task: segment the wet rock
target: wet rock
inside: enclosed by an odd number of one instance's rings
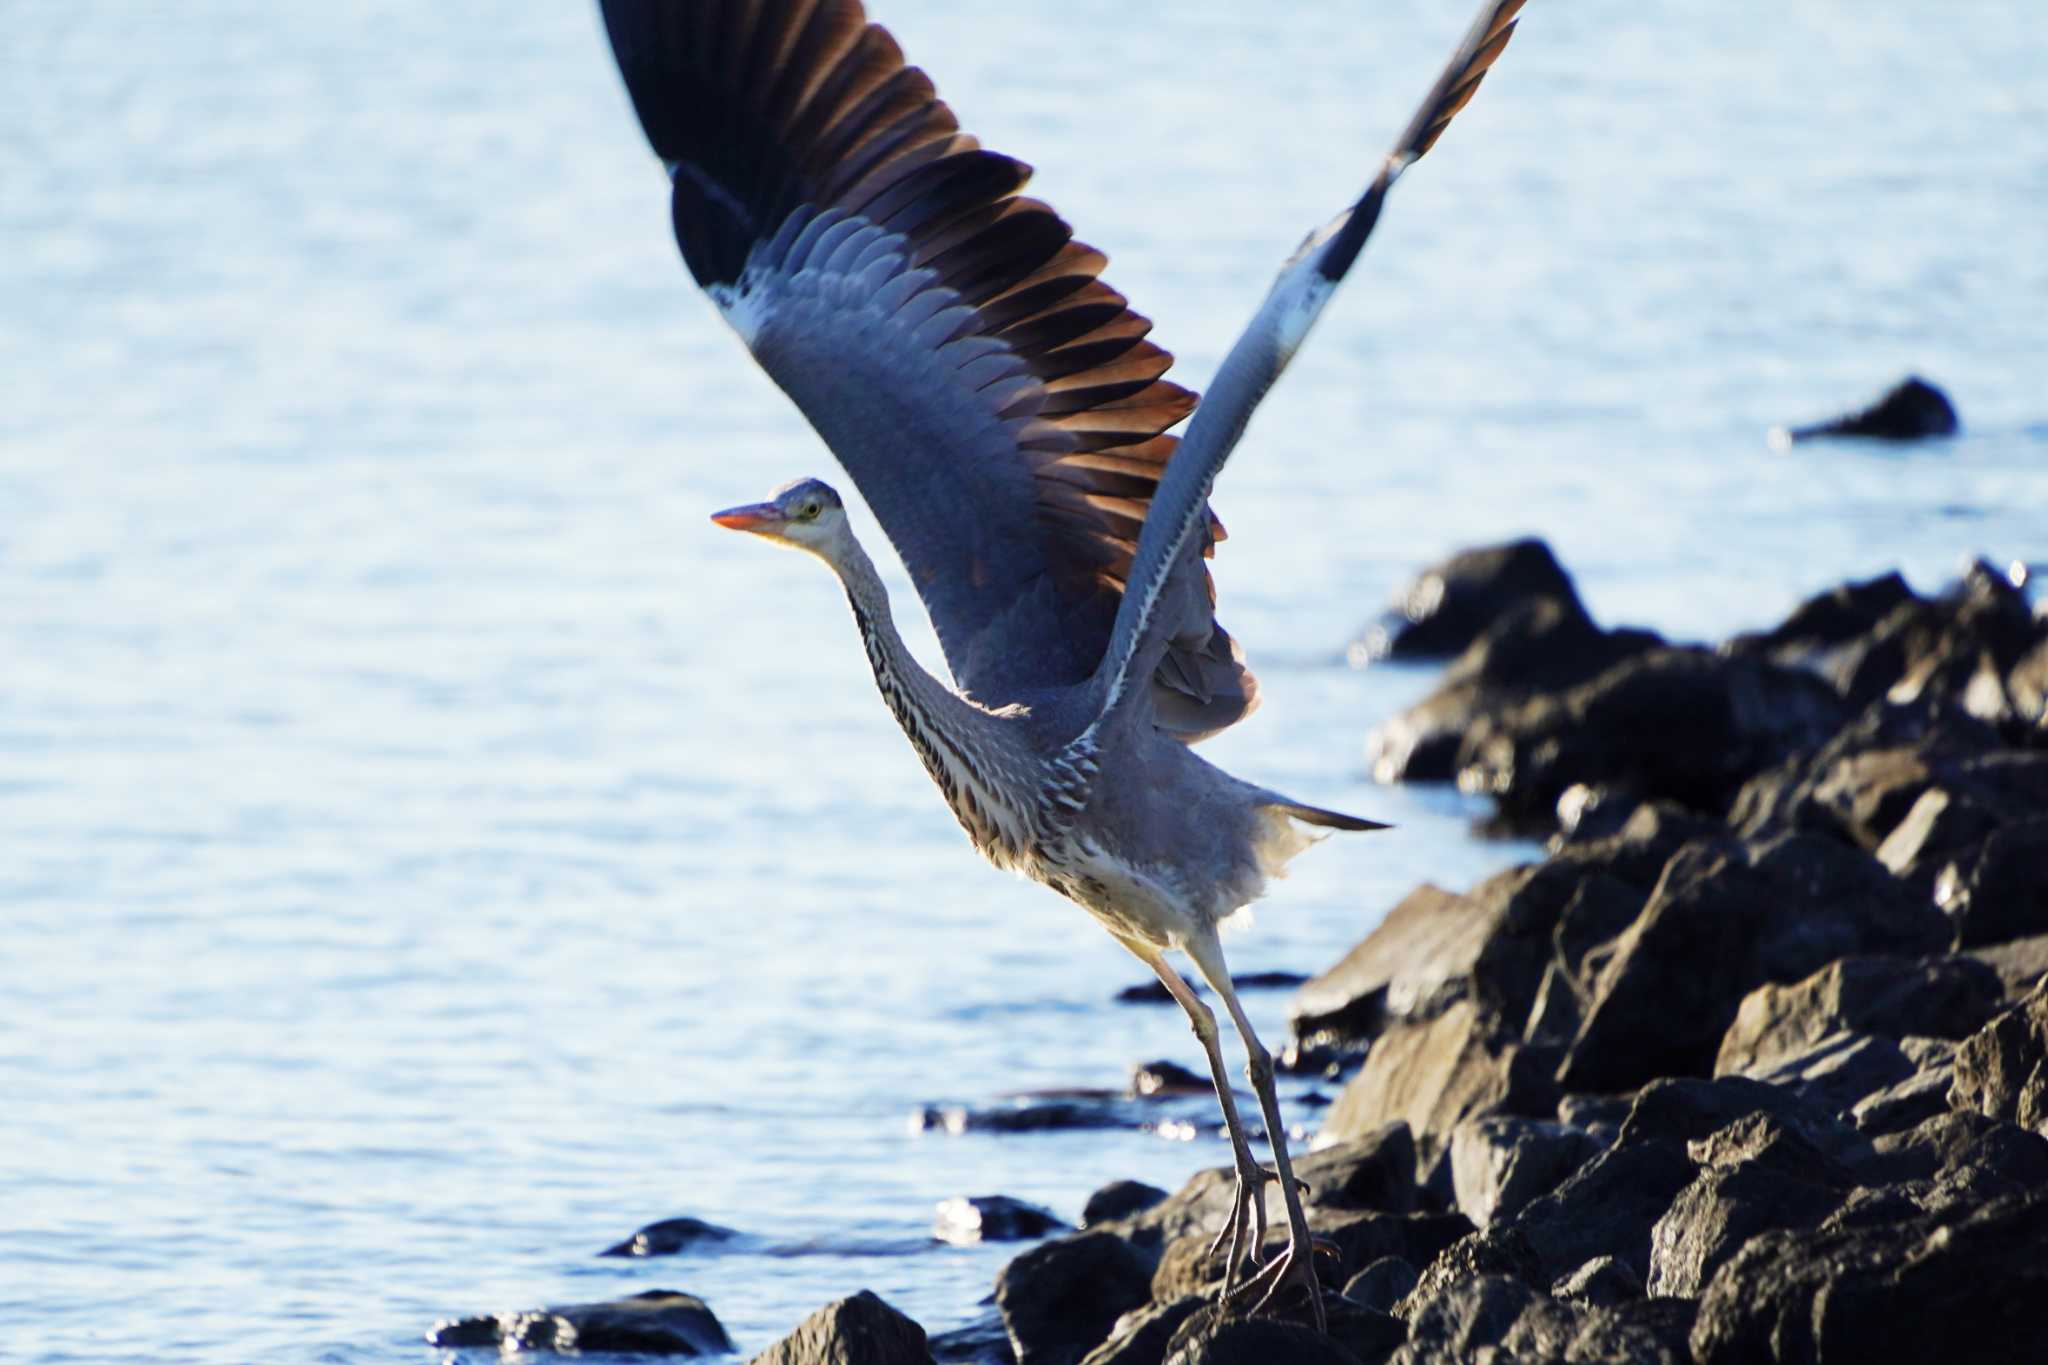
[[[1584,616],[1571,580],[1549,549],[1541,540],[1528,539],[1463,551],[1426,570],[1398,594],[1393,607],[1362,634],[1351,650],[1352,661],[1448,659],[1465,650],[1486,628],[1515,607],[1534,601],[1550,601]]]
[[[1716,1074],[1756,1073],[1808,1050],[1831,1035],[1844,1032],[1869,1033],[1892,1039],[1914,1036],[1961,1039],[1984,1025],[2002,997],[2002,984],[1990,968],[1966,958],[1911,959],[1892,957],[1856,957],[1838,960],[1805,979],[1790,984],[1768,983],[1746,995],[1721,1042],[1714,1068]]]
[[[1393,1021],[1427,1020],[1468,994],[1470,969],[1497,914],[1484,903],[1425,884],[1399,902],[1365,938],[1329,969],[1308,980],[1297,992],[1290,1007],[1290,1023],[1297,1037],[1307,1040],[1333,1036],[1370,1040]]]
[[[1173,1061],[1161,1059],[1136,1065],[1132,1069],[1129,1087],[1132,1094],[1137,1097],[1209,1095],[1215,1093],[1212,1081]]]
[[[1357,1358],[1328,1337],[1310,1327],[1273,1318],[1250,1318],[1231,1315],[1212,1305],[1198,1309],[1177,1327],[1168,1345],[1164,1365],[1272,1365],[1283,1361],[1294,1365],[1357,1365]]]
[[[735,1349],[711,1309],[697,1296],[670,1290],[651,1290],[616,1300],[486,1316],[436,1324],[426,1335],[430,1344],[446,1348],[495,1345],[509,1352],[608,1353],[694,1357],[727,1354]]]
[[[1119,1316],[1150,1301],[1152,1264],[1124,1239],[1105,1232],[1087,1232],[1042,1245],[1013,1259],[997,1276],[995,1297],[1020,1365],[1071,1365],[1107,1339]]]
[[[943,1201],[937,1207],[932,1235],[938,1240],[958,1245],[1035,1239],[1069,1229],[1069,1225],[1048,1210],[1007,1196],[957,1197]]]
[[[1623,661],[1587,683],[1480,716],[1467,731],[1457,759],[1460,788],[1493,796],[1506,819],[1529,828],[1549,828],[1561,795],[1575,784],[1591,784],[1667,799],[1701,812],[1723,814],[1749,777],[1829,738],[1848,717],[1849,711],[1834,689],[1810,675],[1751,660],[1722,657],[1701,649],[1662,647]]]
[[[1993,831],[1977,848],[1946,869],[1936,878],[1934,896],[1955,927],[1955,941],[1959,947],[1974,947],[2048,933],[2048,863],[2048,816]]]
[[[1646,1295],[1643,1281],[1627,1264],[1611,1256],[1601,1256],[1587,1262],[1569,1275],[1559,1279],[1551,1286],[1552,1297],[1580,1303],[1592,1307],[1612,1307],[1642,1299]]]
[[[930,1335],[928,1345],[936,1365],[1015,1365],[1015,1356],[1000,1315],[992,1311],[958,1328]]]
[[[1451,1130],[1464,1120],[1497,1113],[1537,1116],[1554,1111],[1556,1091],[1534,1058],[1516,1042],[1500,1038],[1475,1004],[1463,1001],[1426,1023],[1400,1025],[1388,1030],[1374,1045],[1360,1074],[1348,1084],[1325,1119],[1324,1138],[1338,1142],[1365,1136],[1396,1120],[1404,1121],[1414,1135],[1422,1166],[1433,1169],[1442,1155]]]
[[[1513,1216],[1534,1199],[1553,1190],[1601,1148],[1590,1134],[1552,1121],[1497,1116],[1460,1125],[1451,1136],[1450,1159],[1458,1208],[1481,1228],[1500,1218]]]
[[[1093,1227],[1103,1223],[1126,1218],[1157,1205],[1169,1197],[1166,1191],[1142,1182],[1131,1180],[1118,1180],[1102,1186],[1090,1195],[1083,1209],[1082,1222],[1084,1227]]]
[[[1856,438],[1897,441],[1953,436],[1961,427],[1953,404],[1940,388],[1916,375],[1907,375],[1864,408],[1824,421],[1791,428],[1773,427],[1769,439],[1772,447],[1785,450],[1798,443],[1822,437]]]
[[[915,1365],[933,1360],[924,1329],[868,1290],[819,1308],[787,1336],[756,1358],[751,1365]]]
[[[1809,1232],[1774,1231],[1754,1239],[1718,1269],[1701,1299],[1690,1345],[1700,1365],[1753,1365],[1758,1362],[1919,1360],[1994,1365],[2033,1358],[2048,1335],[2048,1259],[2039,1254],[2048,1241],[2048,1188],[1982,1205],[1953,1205],[1904,1220]]]
[[[1085,1357],[1081,1365],[1161,1365],[1176,1330],[1192,1315],[1207,1305],[1207,1299],[1190,1296],[1167,1303],[1152,1303],[1130,1311],[1119,1318],[1108,1339]]]
[[[1558,1077],[1568,1090],[1627,1090],[1659,1075],[1706,1074],[1744,996],[1768,981],[1797,981],[1839,957],[1855,953],[1922,952],[1937,948],[1946,935],[1937,910],[1912,898],[1874,860],[1827,839],[1789,834],[1744,848],[1724,841],[1689,844],[1672,858],[1643,912],[1621,936],[1594,989],[1594,998]]]
[[[1952,1102],[1956,1108],[2011,1121],[2048,1137],[2048,987],[2042,987],[1964,1042],[1955,1055]]]
[[[1377,727],[1367,739],[1367,760],[1377,781],[1452,781],[1459,773],[1468,734],[1483,720],[1543,696],[1587,684],[1614,668],[1663,644],[1653,633],[1630,630],[1605,631],[1592,623],[1577,606],[1542,600],[1515,608],[1489,628],[1447,668],[1435,691]]]
[[[715,1247],[733,1242],[742,1236],[734,1230],[690,1217],[661,1220],[644,1226],[628,1238],[605,1249],[599,1255],[609,1257],[648,1257],[672,1255],[703,1247]]]
[[[1147,1107],[1113,1091],[1073,1091],[1047,1095],[1018,1096],[986,1106],[947,1105],[926,1107],[911,1116],[911,1130],[959,1135],[971,1132],[1012,1133],[1097,1130],[1119,1128],[1142,1129],[1152,1116]]]
[[[1419,1272],[1411,1262],[1399,1256],[1383,1256],[1367,1265],[1347,1280],[1342,1289],[1343,1296],[1371,1309],[1391,1314],[1396,1305],[1415,1288],[1419,1280]]]

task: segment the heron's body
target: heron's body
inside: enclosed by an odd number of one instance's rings
[[[933,678],[903,646],[885,590],[832,488],[806,479],[715,519],[820,557],[843,582],[879,690],[978,851],[1080,904],[1155,972],[1186,1011],[1208,1058],[1232,1142],[1240,1193],[1227,1226],[1229,1278],[1265,1235],[1264,1182],[1278,1179],[1288,1214],[1288,1248],[1249,1281],[1268,1297],[1282,1282],[1313,1290],[1306,1231],[1272,1083],[1272,1064],[1232,991],[1217,931],[1323,829],[1374,830],[1376,823],[1311,807],[1221,771],[1188,746],[1251,713],[1258,689],[1237,645],[1217,621],[1206,559],[1223,535],[1206,499],[1251,416],[1362,249],[1394,180],[1435,142],[1506,45],[1522,0],[1490,0],[1362,197],[1289,260],[1202,399],[1164,377],[1173,357],[1146,339],[1150,324],[1099,278],[1104,263],[1048,206],[1020,195],[1029,168],[979,146],[856,0],[601,0],[609,35],[639,118],[671,176],[675,231],[687,264],[739,336],[853,475],[907,567],[944,648],[954,685]],[[1168,949],[1189,955],[1242,1034],[1274,1161],[1269,1173],[1252,1156],[1210,1013],[1165,958]]]

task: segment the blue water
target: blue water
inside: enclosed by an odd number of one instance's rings
[[[662,191],[587,7],[14,0],[0,58],[0,1340],[20,1360],[420,1360],[434,1318],[674,1285],[706,1296],[748,1353],[830,1298],[870,1286],[938,1330],[966,1319],[1006,1251],[915,1248],[941,1198],[1002,1190],[1074,1216],[1090,1188],[1121,1175],[1173,1185],[1224,1149],[1138,1133],[944,1138],[909,1131],[918,1105],[1056,1085],[1117,1086],[1133,1061],[1199,1058],[1173,1014],[1109,1003],[1143,973],[1072,907],[976,862],[875,697],[839,595],[812,564],[724,536],[703,517],[829,460],[696,296],[669,245]],[[2028,2],[1735,4],[1656,12],[1619,0],[1533,1],[1514,47],[1435,154],[1404,181],[1363,264],[1219,487],[1223,616],[1259,665],[1267,706],[1208,752],[1248,776],[1402,827],[1311,854],[1231,949],[1240,970],[1323,966],[1419,880],[1460,887],[1530,850],[1473,841],[1456,798],[1369,785],[1362,740],[1429,675],[1343,667],[1343,643],[1415,566],[1459,546],[1526,530],[1549,535],[1599,616],[1702,638],[1769,622],[1810,590],[1896,566],[1933,589],[1971,557],[2048,559],[2048,40]],[[977,6],[886,0],[882,14],[986,142],[1020,154],[1201,382],[1299,235],[1349,199],[1468,18],[1458,3]],[[1764,430],[1857,404],[1909,368],[1949,386],[1970,432],[1924,448],[1767,450]],[[697,1215],[816,1253],[625,1264],[590,1254],[655,1217]],[[1278,1036],[1286,997],[1263,995],[1256,1018]]]

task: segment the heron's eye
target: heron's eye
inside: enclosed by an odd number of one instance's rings
[[[810,501],[803,506],[799,515],[805,520],[816,520],[822,512],[821,504],[816,501]]]

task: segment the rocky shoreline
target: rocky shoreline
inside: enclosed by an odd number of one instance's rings
[[[1083,1229],[1038,1243],[1000,1272],[988,1321],[935,1337],[868,1293],[827,1306],[757,1360],[783,1365],[941,1361],[1061,1365],[1499,1361],[1652,1362],[2020,1361],[2047,1349],[2048,1209],[2048,619],[2009,577],[1981,563],[1945,594],[1922,599],[1895,576],[1847,585],[1809,601],[1776,629],[1707,648],[1595,625],[1547,548],[1530,542],[1465,554],[1431,571],[1357,647],[1360,655],[1451,659],[1437,690],[1374,734],[1370,756],[1382,780],[1454,781],[1497,802],[1500,827],[1549,834],[1548,856],[1460,892],[1418,887],[1351,952],[1296,991],[1294,1058],[1347,1077],[1301,1162],[1330,1332],[1220,1311],[1208,1245],[1229,1209],[1228,1169],[1204,1171],[1173,1195],[1125,1183],[1092,1201]],[[706,1307],[687,1295],[659,1294],[577,1309],[628,1337],[604,1346],[558,1309],[443,1325],[435,1344],[578,1348],[698,1354],[732,1350]],[[954,1221],[1000,1235],[1040,1236],[1054,1225],[1006,1206],[954,1209]]]

